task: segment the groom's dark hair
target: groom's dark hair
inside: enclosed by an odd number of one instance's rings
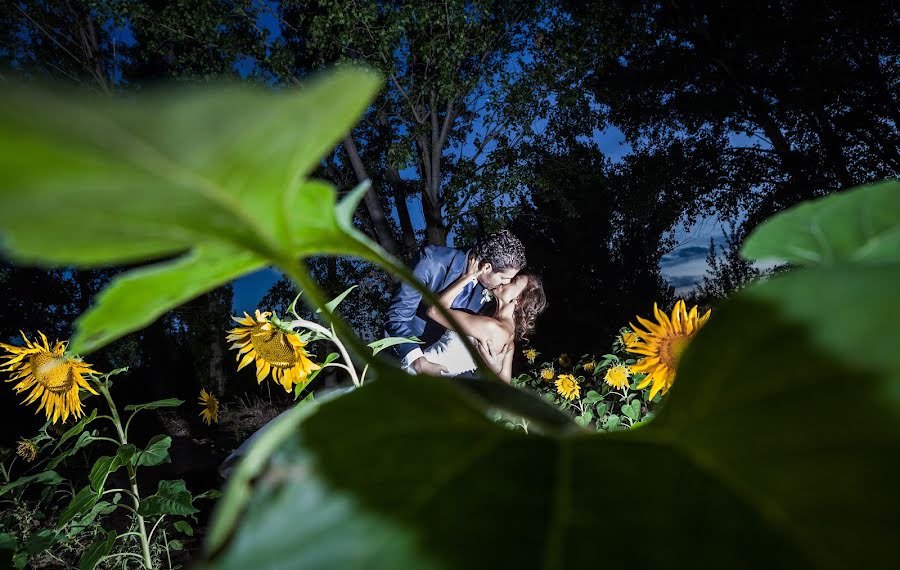
[[[472,251],[481,261],[491,263],[493,271],[502,271],[510,268],[523,269],[526,265],[525,249],[521,242],[509,230],[501,230],[487,236],[476,244]]]

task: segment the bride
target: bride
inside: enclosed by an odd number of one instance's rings
[[[471,313],[464,310],[450,308],[453,302],[470,281],[475,283],[485,268],[479,268],[479,260],[470,254],[465,273],[438,295],[439,304],[451,312],[461,329],[457,332],[450,328],[454,325],[443,316],[434,305],[427,312],[428,317],[448,329],[441,338],[424,352],[425,359],[448,368],[446,375],[457,376],[474,372],[478,367],[460,338],[459,333],[467,335],[491,369],[506,382],[510,382],[515,342],[521,342],[533,331],[537,316],[545,310],[547,303],[541,280],[535,275],[519,274],[508,283],[491,290],[497,302],[493,315]]]

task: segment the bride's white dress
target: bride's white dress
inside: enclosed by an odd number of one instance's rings
[[[456,376],[477,370],[477,366],[465,346],[459,334],[451,330],[447,330],[441,338],[424,351],[424,357],[429,361],[446,367],[449,371],[441,375]],[[499,366],[499,359],[503,357],[499,355],[494,358],[494,365]],[[469,337],[470,342],[475,343],[476,341],[473,337]],[[491,358],[484,356],[490,365]]]

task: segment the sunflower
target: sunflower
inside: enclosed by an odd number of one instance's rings
[[[561,374],[558,378],[555,384],[556,384],[557,392],[566,399],[572,400],[580,396],[580,387],[572,374]]]
[[[282,329],[267,320],[271,312],[261,312],[257,309],[255,313],[255,319],[244,312],[244,318],[231,317],[242,326],[229,330],[228,340],[235,341],[230,348],[238,350],[239,370],[255,360],[257,382],[261,383],[271,371],[273,380],[284,387],[286,392],[290,392],[294,384],[302,384],[311,372],[321,368],[309,359],[309,355],[305,350],[306,343],[302,341],[296,333]]]
[[[640,337],[635,333],[631,331],[626,331],[620,334],[620,339],[621,343],[626,349],[631,346],[640,341]]]
[[[606,373],[603,380],[610,386],[616,389],[621,389],[628,385],[628,381],[631,371],[628,366],[622,365],[617,365],[610,368]]]
[[[588,372],[593,372],[597,364],[593,361],[588,361],[582,365],[583,369]]]
[[[33,462],[37,455],[37,446],[31,440],[23,439],[18,442],[16,453],[27,462],[29,463]]]
[[[208,425],[214,423],[218,423],[218,418],[219,402],[215,396],[207,392],[204,387],[201,391],[199,397],[199,404],[204,408],[199,414],[204,422]]]
[[[529,364],[534,364],[535,359],[538,355],[538,353],[534,348],[531,348],[523,350],[523,354],[527,360]]]
[[[566,368],[570,366],[571,364],[571,359],[568,354],[564,353],[559,356],[558,361],[561,367]]]
[[[544,380],[549,381],[553,379],[555,375],[554,371],[550,368],[545,368],[541,370],[541,378]]]
[[[55,423],[61,419],[65,421],[71,415],[79,419],[83,414],[79,392],[81,387],[93,394],[98,394],[84,378],[83,374],[98,374],[90,365],[76,358],[65,356],[66,343],[57,341],[51,349],[46,337],[42,332],[38,332],[44,344],[37,340],[32,342],[20,331],[25,343],[22,347],[0,343],[0,346],[9,354],[3,355],[7,360],[0,365],[0,371],[13,374],[6,382],[18,382],[13,389],[17,394],[28,390],[32,390],[23,404],[30,404],[40,399],[40,403],[36,412],[44,411],[48,421]]]
[[[710,311],[706,312],[702,317],[698,317],[698,307],[694,306],[688,313],[684,300],[680,300],[675,304],[670,318],[654,304],[654,313],[657,324],[638,316],[637,320],[648,330],[645,331],[633,325],[631,327],[641,339],[627,348],[628,352],[644,356],[637,364],[631,367],[632,371],[648,373],[636,388],[642,389],[652,384],[650,395],[651,400],[658,392],[666,393],[674,381],[679,360],[689,342],[709,319]]]

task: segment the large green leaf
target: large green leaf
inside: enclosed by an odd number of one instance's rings
[[[201,245],[185,255],[170,261],[149,265],[120,274],[99,294],[93,307],[79,317],[75,324],[76,332],[68,348],[75,353],[86,353],[102,347],[120,337],[149,325],[166,312],[204,293],[265,265],[265,261],[256,255],[228,245],[210,244]]]
[[[830,264],[844,262],[900,262],[900,182],[891,180],[845,191],[798,205],[774,216],[762,224],[749,236],[742,249],[742,256],[751,260],[774,258],[802,265]]]
[[[297,89],[275,91],[238,84],[175,90],[163,89],[129,98],[113,98],[17,85],[6,86],[0,98],[0,171],[5,172],[0,194],[0,211],[18,213],[4,218],[3,228],[15,257],[45,263],[92,265],[135,261],[185,250],[203,241],[221,241],[255,251],[266,251],[296,235],[293,225],[316,219],[289,207],[306,205],[297,188],[329,148],[349,130],[379,87],[380,79],[365,70],[345,69],[330,73]]]
[[[894,491],[900,460],[900,356],[893,331],[900,318],[900,267],[874,266],[795,272],[751,288],[719,309],[685,354],[676,383],[657,419],[636,429],[606,434],[560,431],[554,435],[527,435],[487,421],[483,408],[453,381],[384,374],[376,381],[321,406],[283,439],[263,471],[226,491],[249,494],[244,514],[226,542],[219,532],[209,547],[216,568],[430,568],[574,568],[595,566],[599,555],[608,567],[801,568],[897,568],[900,554],[893,545],[900,530],[900,496]],[[640,537],[641,548],[624,548],[616,533]],[[598,553],[598,541],[610,536],[611,546]]]
[[[10,85],[0,96],[0,171],[5,172],[0,188],[0,211],[17,213],[3,218],[0,234],[10,257],[28,263],[87,266],[145,261],[181,253],[180,257],[120,274],[79,320],[69,350],[84,354],[151,323],[162,314],[196,296],[271,263],[285,263],[301,255],[324,253],[367,255],[374,245],[353,227],[352,214],[368,186],[362,185],[339,206],[332,185],[304,179],[327,151],[349,130],[378,88],[380,80],[368,71],[344,68],[307,83],[303,88],[277,91],[237,85],[158,91],[120,99]]]

